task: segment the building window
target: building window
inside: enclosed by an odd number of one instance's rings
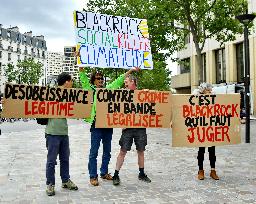
[[[244,81],[245,75],[244,70],[245,72],[244,65],[244,56],[243,43],[240,43],[236,45],[236,53],[237,75],[237,82],[239,83],[243,83]]]
[[[0,51],[0,60],[2,57],[2,51]]]
[[[27,55],[28,53],[27,46],[25,46],[24,54]]]
[[[202,59],[202,66],[203,67],[199,68],[199,84],[203,82],[206,82],[206,54],[204,53],[201,55]]]
[[[216,50],[215,52],[216,68],[216,83],[225,83],[226,81],[226,69],[225,54],[225,50],[224,48],[222,49]]]
[[[8,61],[11,61],[11,53],[8,53]]]
[[[180,72],[181,74],[186,73],[190,73],[190,58],[188,58],[180,60],[179,65],[180,63]]]

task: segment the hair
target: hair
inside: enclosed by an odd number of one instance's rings
[[[205,90],[212,90],[213,86],[212,88],[212,84],[208,83],[204,83],[206,82],[202,83],[201,83],[199,87],[198,85],[199,93],[201,93],[201,94],[205,92]]]
[[[125,78],[129,78],[130,81],[134,81],[135,86],[137,87],[138,83],[138,81],[137,77],[131,74],[130,74]]]
[[[64,85],[66,81],[70,81],[71,79],[71,75],[66,72],[62,72],[64,73],[59,74],[57,78],[57,82],[59,86],[60,86]]]
[[[94,80],[95,82],[96,75],[101,75],[103,77],[104,76],[102,72],[98,71],[93,71],[91,74],[90,79],[90,83],[94,85]]]

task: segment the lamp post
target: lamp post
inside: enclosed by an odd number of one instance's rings
[[[255,17],[255,15],[253,14],[245,14],[237,16],[236,15],[236,19],[238,19],[244,26],[244,50],[245,68],[245,100],[246,118],[245,141],[246,143],[250,143],[250,68],[249,49],[248,28],[248,25],[252,22]]]

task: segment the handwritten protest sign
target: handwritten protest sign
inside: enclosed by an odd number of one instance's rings
[[[132,67],[139,67],[142,69],[153,69],[153,64],[148,29],[147,20],[141,19],[107,15],[82,11],[74,11],[75,34],[76,36],[77,48],[80,52],[80,57],[78,57],[78,66],[85,66],[98,67],[125,68],[129,69]]]
[[[92,97],[92,91],[87,91],[80,89],[68,89],[57,87],[50,87],[36,86],[26,85],[10,84],[6,84],[5,88],[4,97],[5,102],[2,117],[11,118],[23,118],[21,117],[30,118],[84,118],[90,116]]]
[[[171,111],[170,96],[170,92],[158,91],[132,90],[122,89],[124,90],[119,90],[97,89],[97,101],[96,108],[97,106],[96,117],[96,127],[103,128],[121,127],[140,128],[169,128],[170,122]]]
[[[240,94],[220,94],[216,95],[172,95],[172,103],[173,107],[172,112],[173,125],[172,130],[172,146],[177,147],[181,146],[192,147],[200,147],[215,146],[233,144],[237,144],[241,142],[240,131]]]

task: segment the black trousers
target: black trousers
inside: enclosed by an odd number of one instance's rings
[[[211,168],[215,168],[216,157],[215,154],[215,146],[211,146],[213,147],[208,147],[209,156],[210,164]],[[198,158],[198,162],[199,170],[203,170],[203,163],[204,159],[205,147],[199,147],[198,155],[197,160]]]

